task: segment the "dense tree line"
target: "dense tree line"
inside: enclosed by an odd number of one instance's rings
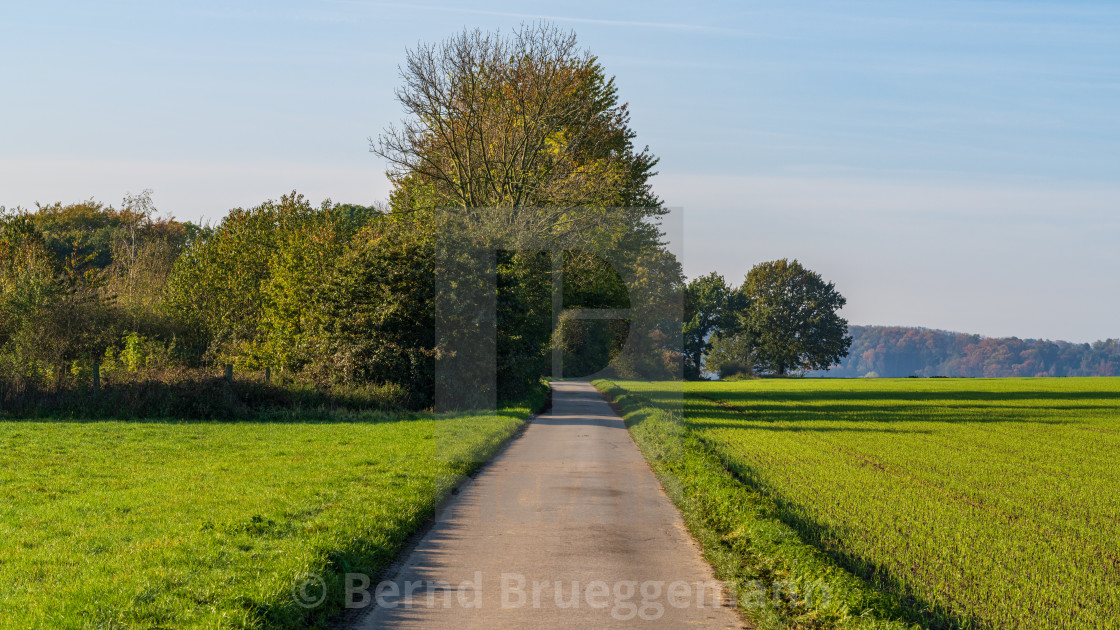
[[[323,387],[373,383],[398,385],[407,406],[422,407],[432,404],[434,358],[442,351],[436,340],[435,303],[441,257],[469,250],[462,242],[479,243],[482,236],[461,229],[458,239],[447,239],[447,224],[433,230],[433,221],[447,220],[446,215],[331,203],[314,206],[294,192],[252,208],[232,210],[219,224],[206,228],[91,202],[4,214],[0,228],[0,390],[88,388],[95,364],[108,383],[129,374],[158,379],[181,369],[209,369],[213,374],[222,364],[232,364],[238,373],[265,369]],[[564,308],[628,308],[631,300],[656,299],[651,293],[679,291],[680,265],[652,240],[645,249],[628,250],[630,270],[657,275],[645,288],[640,273],[629,283],[602,259],[576,248],[564,254],[559,270],[546,251],[499,250],[493,266],[498,398],[518,397],[550,370],[549,353],[555,343],[565,349],[565,373],[572,376],[603,370],[625,344],[634,321],[562,319],[553,333],[552,274],[563,274]],[[671,340],[673,327],[681,324],[669,313],[646,329],[664,331],[663,337],[642,339],[638,361],[620,362],[631,375],[670,374],[680,350]],[[625,224],[614,233],[599,233],[619,241],[635,238]],[[445,316],[444,326],[463,325]]]
[[[370,142],[372,150],[389,159],[392,190],[388,203],[375,207],[329,203],[314,206],[296,192],[251,208],[234,208],[217,225],[202,227],[157,216],[149,193],[127,198],[119,209],[93,202],[4,212],[0,225],[0,392],[87,387],[94,365],[111,381],[114,374],[209,369],[232,363],[236,372],[264,370],[326,388],[375,383],[398,387],[405,405],[425,408],[433,403],[435,361],[471,353],[441,339],[468,338],[487,322],[497,328],[492,398],[517,398],[551,370],[551,349],[564,348],[566,375],[594,372],[611,362],[628,375],[666,376],[679,361],[679,315],[671,305],[683,282],[679,262],[664,249],[658,221],[664,210],[649,185],[657,159],[634,146],[627,107],[597,59],[577,47],[574,36],[542,23],[504,37],[472,31],[408,52],[398,95],[407,117]],[[629,320],[586,320],[567,315],[554,323],[553,286],[563,286],[563,309],[628,308],[632,303],[664,303],[665,308],[635,312]],[[451,272],[465,269],[478,276],[441,284]],[[558,260],[545,249],[564,251]]]
[[[910,377],[1037,377],[1120,376],[1120,340],[1113,339],[1088,343],[1012,338],[992,338],[920,328],[869,326],[852,326],[851,331],[853,339],[850,355],[837,366],[823,374],[835,377]]]
[[[823,369],[835,365],[847,354],[851,339],[847,333],[847,322],[836,313],[847,302],[832,283],[825,282],[818,273],[808,270],[795,260],[782,259],[758,264],[751,268],[738,288],[731,287],[719,274],[713,273],[691,280],[685,287],[684,346],[684,371],[687,378],[696,379],[712,373],[725,377],[737,375],[766,374],[778,376]]]
[[[122,352],[126,364],[170,362],[183,328],[164,312],[164,289],[178,256],[204,233],[198,226],[156,216],[148,190],[139,195],[127,197],[119,209],[92,201],[68,205],[39,206],[34,212],[0,210],[0,376],[16,387],[45,381],[61,387],[75,379],[81,380],[94,362],[116,364]],[[169,343],[143,349],[148,338],[163,338]]]

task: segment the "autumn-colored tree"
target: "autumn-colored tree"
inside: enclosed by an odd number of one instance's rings
[[[402,85],[396,94],[408,117],[371,142],[371,150],[388,160],[395,208],[584,206],[660,208],[648,182],[657,161],[647,150],[635,151],[627,104],[619,104],[614,78],[608,78],[596,58],[579,48],[575,36],[547,23],[523,26],[509,35],[467,30],[439,44],[422,45],[408,52],[401,70]]]
[[[851,354],[827,374],[839,377],[861,377],[871,374],[883,377],[925,377],[942,376],[977,377],[982,376],[1015,377],[1120,376],[1120,340],[1106,340],[1081,344],[1059,341],[1010,338],[985,338],[978,335],[909,327],[853,326]]]
[[[104,283],[103,272],[89,265],[89,257],[74,252],[61,261],[52,251],[31,216],[25,213],[0,215],[0,375],[20,381],[47,381],[57,387],[64,384],[72,363],[81,360],[89,361],[100,354],[113,337],[113,313],[100,290]]]
[[[636,150],[627,105],[619,102],[616,85],[593,56],[579,48],[575,36],[546,23],[524,26],[509,34],[467,30],[436,45],[422,45],[407,53],[397,97],[408,116],[371,141],[371,150],[388,160],[392,213],[428,218],[410,223],[423,233],[443,235],[442,251],[462,243],[466,248],[495,246],[522,253],[499,257],[497,321],[502,330],[499,346],[499,390],[514,392],[508,385],[541,375],[552,338],[550,306],[540,293],[559,269],[518,246],[575,252],[562,263],[564,302],[611,289],[614,271],[597,266],[595,251],[625,252],[620,263],[636,277],[637,260],[662,246],[656,219],[664,212],[649,183],[657,159],[646,150]],[[447,213],[469,217],[458,223]],[[618,326],[605,338],[618,339]]]
[[[0,346],[6,345],[18,331],[32,321],[41,308],[51,300],[57,292],[55,261],[41,234],[27,215],[0,216]]]
[[[91,200],[70,204],[37,205],[37,209],[24,215],[42,236],[43,241],[60,265],[67,264],[79,275],[90,272],[99,277],[98,289],[104,302],[115,310],[114,321],[119,333],[126,329],[150,336],[171,338],[175,334],[174,325],[166,319],[163,310],[166,284],[175,260],[201,228],[188,222],[180,222],[169,216],[160,216],[153,202],[150,189],[135,195],[126,195],[119,209]]]

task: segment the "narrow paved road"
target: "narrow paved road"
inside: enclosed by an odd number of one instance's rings
[[[535,419],[517,439],[468,484],[438,517],[433,527],[387,581],[354,594],[353,601],[369,600],[372,606],[355,628],[479,628],[742,628],[737,613],[724,602],[719,585],[620,419],[594,388],[583,382],[555,382],[553,410]]]

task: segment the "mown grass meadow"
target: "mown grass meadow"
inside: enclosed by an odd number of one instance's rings
[[[790,606],[747,614],[802,627],[906,625],[929,627],[1111,627],[1120,625],[1120,451],[1120,379],[907,379],[857,380],[783,379],[685,384],[683,419],[656,409],[660,398],[672,399],[672,388],[654,384],[598,382],[624,405],[633,434],[663,477],[686,488],[677,501],[712,556],[730,579],[825,579],[836,584],[832,603],[819,608]]]
[[[0,628],[318,628],[342,608],[342,577],[349,570],[375,575],[383,570],[451,488],[513,435],[531,412],[528,405],[487,415],[434,415],[336,414],[333,420],[258,422],[0,420]],[[292,590],[305,573],[320,575],[329,587],[327,601],[312,610],[298,606]]]

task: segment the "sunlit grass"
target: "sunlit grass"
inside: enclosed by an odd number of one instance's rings
[[[341,573],[360,570],[374,576],[394,558],[404,540],[430,516],[435,504],[461,478],[514,433],[530,412],[525,407],[496,414],[446,417],[354,415],[331,422],[150,422],[0,421],[0,628],[187,628],[298,627],[321,623],[342,604]],[[322,576],[331,588],[327,602],[311,611],[297,606],[291,589],[305,572]]]
[[[927,625],[994,627],[1105,627],[1120,624],[1120,465],[1120,379],[954,379],[838,380],[792,379],[687,384],[683,404],[684,430],[738,480],[745,496],[761,496],[773,503],[773,516],[834,563],[910,606]],[[657,384],[618,383],[650,401],[667,396]]]

